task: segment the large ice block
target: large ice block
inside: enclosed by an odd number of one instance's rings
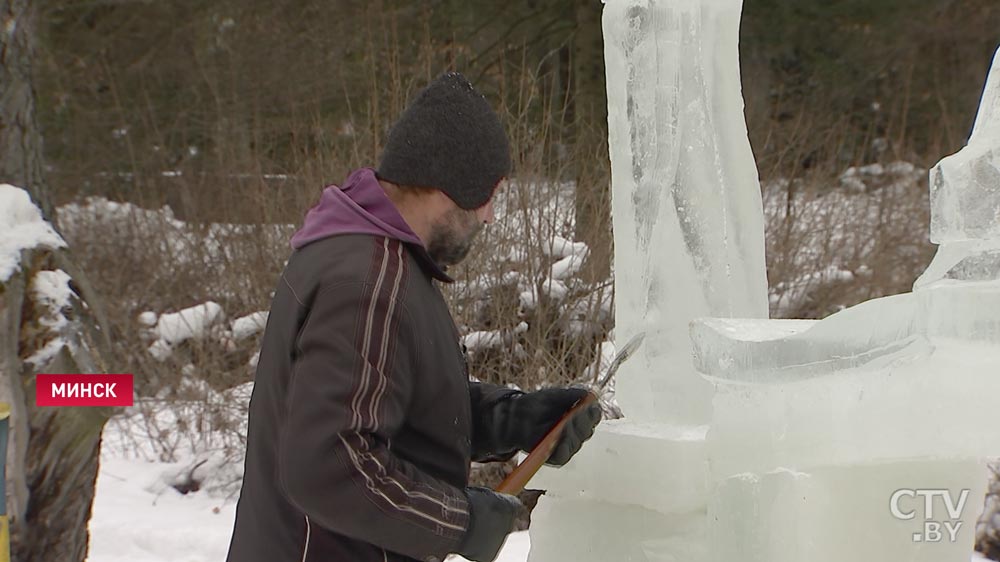
[[[708,435],[708,455],[714,479],[744,472],[765,472],[781,466],[807,472],[817,466],[896,461],[900,459],[939,459],[980,457],[1000,453],[1000,430],[995,421],[995,396],[1000,390],[1000,346],[943,339],[935,341],[931,352],[874,366],[870,364],[791,382],[781,374],[772,382],[747,383],[739,379],[720,384],[715,398],[713,422]]]
[[[867,301],[818,322],[704,319],[691,324],[697,366],[717,387],[707,448],[711,473],[708,533],[714,560],[784,561],[801,560],[861,560],[964,561],[968,558],[985,483],[985,457],[1000,454],[1000,428],[995,421],[995,398],[1000,392],[1000,259],[1000,176],[994,177],[1000,146],[997,109],[1000,80],[994,67],[972,139],[962,153],[945,159],[932,173],[933,226],[941,248],[911,293]],[[899,491],[947,490],[950,498],[967,497],[959,513],[949,517],[900,518],[884,505]]]
[[[819,467],[807,472],[779,468],[765,473],[741,473],[725,479],[720,485],[709,507],[711,524],[708,533],[713,562],[802,562],[882,561],[913,562],[968,562],[972,549],[976,522],[986,485],[986,468],[979,459],[957,459],[934,462],[907,462]],[[926,510],[925,495],[916,495],[917,491],[930,492],[931,510]]]
[[[741,560],[771,562],[802,560],[859,560],[966,561],[986,482],[984,457],[1000,453],[1000,427],[995,422],[995,397],[1000,391],[1000,344],[981,335],[992,333],[1000,302],[992,303],[981,282],[941,282],[915,293],[870,301],[819,322],[704,320],[695,323],[692,330],[700,366],[718,385],[707,443],[711,472],[708,532],[714,561],[725,562],[738,555]],[[959,514],[946,520],[957,536],[946,536],[942,518],[900,519],[887,509],[893,493],[899,490],[948,490],[954,499],[965,491],[968,500]]]
[[[971,240],[946,243],[940,246],[932,262],[914,284],[914,291],[929,287],[941,281],[1000,281],[1000,239],[995,240]]]
[[[616,332],[624,340],[641,331],[647,332],[646,342],[635,358],[621,368],[616,392],[626,417],[639,422],[662,421],[696,425],[708,421],[712,386],[697,376],[690,359],[689,321],[697,316],[767,317],[767,297],[763,253],[763,215],[758,178],[744,123],[737,47],[741,0],[608,0],[603,15],[609,108],[609,138],[612,173],[616,277]]]
[[[866,365],[871,366],[899,360],[904,357],[923,356],[930,352],[931,346],[916,329],[917,317],[916,297],[912,293],[872,300],[834,314],[821,322],[796,320],[697,319],[691,326],[695,363],[700,372],[711,378],[717,377],[729,381],[776,383],[780,381],[793,381]]]
[[[613,420],[601,424],[601,428],[564,468],[544,467],[531,482],[531,487],[548,490],[548,496],[556,498],[598,501],[626,505],[634,505],[665,514],[689,512],[704,508],[707,501],[708,471],[705,441],[707,426],[682,427],[663,424],[639,424],[624,420]]]
[[[1000,281],[974,282],[943,281],[915,292],[920,303],[918,320],[921,330],[932,338],[954,338],[962,340],[990,343],[1000,347]]]
[[[930,175],[932,213],[931,240],[938,244],[973,239],[1000,239],[1000,49],[997,50],[985,87],[973,131],[967,146],[957,153],[944,159],[933,168]]]
[[[607,562],[705,562],[708,554],[705,539],[705,511],[667,515],[637,506],[603,502],[555,498],[542,496],[532,514],[531,528],[545,528],[545,533],[531,532],[531,549],[528,562],[584,561]]]
[[[701,562],[708,551],[705,536],[707,495],[706,424],[711,416],[712,385],[697,374],[692,363],[688,323],[699,316],[766,318],[767,294],[763,254],[763,216],[759,185],[742,112],[737,45],[742,0],[607,0],[603,16],[607,76],[615,245],[616,334],[621,342],[640,332],[647,334],[642,348],[617,372],[616,397],[627,419],[599,426],[597,433],[565,468],[543,470],[530,485],[549,490],[533,516],[531,560],[549,562],[595,560]]]

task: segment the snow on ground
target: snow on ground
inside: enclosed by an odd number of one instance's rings
[[[243,340],[256,335],[264,331],[268,319],[269,311],[260,311],[255,313],[235,319],[231,325],[231,330],[233,339],[238,340]]]
[[[124,453],[119,445],[136,437],[121,435],[123,428],[132,427],[127,423],[109,423],[105,430],[105,445],[102,449],[101,464],[90,525],[91,539],[87,562],[224,562],[227,553],[235,516],[236,494],[201,490],[183,495],[171,486],[178,474],[187,472],[189,463],[152,461]],[[498,562],[525,562],[529,548],[527,531],[510,536]],[[464,560],[456,556],[455,562]]]
[[[235,502],[211,497],[207,493],[195,492],[183,495],[163,483],[163,473],[177,465],[134,459],[109,458],[103,455],[97,486],[97,493],[90,522],[91,540],[88,562],[220,562],[225,560],[235,512]]]
[[[164,314],[159,317],[155,329],[160,339],[171,345],[175,345],[189,339],[204,337],[211,325],[223,314],[221,306],[214,302],[209,301],[200,305],[186,309],[176,313]]]

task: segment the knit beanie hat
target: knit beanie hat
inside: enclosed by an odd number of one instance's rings
[[[453,72],[440,76],[419,93],[391,128],[376,174],[380,178],[396,184],[437,189],[448,195],[461,209],[473,210],[488,202],[500,180],[508,175],[510,170],[510,152],[506,135],[498,117],[484,97],[459,73]]]

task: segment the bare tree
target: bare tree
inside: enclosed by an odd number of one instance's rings
[[[11,559],[20,562],[51,560],[84,562],[88,548],[88,523],[95,490],[101,432],[110,412],[102,410],[37,408],[32,397],[37,372],[87,373],[101,370],[100,355],[110,349],[107,326],[95,295],[66,250],[52,247],[40,247],[21,251],[19,268],[7,279],[0,278],[0,395],[12,405],[12,431],[7,474],[11,523]],[[32,83],[32,64],[36,46],[37,0],[0,0],[0,171],[0,183],[11,183],[25,188],[48,221],[56,219],[44,180],[42,146],[35,114],[35,95]],[[74,294],[68,307],[55,311],[32,289],[40,273],[65,272],[72,280],[67,284]],[[47,314],[59,314],[67,320],[61,328],[49,328],[40,319]],[[42,362],[27,359],[40,357],[36,352],[55,341],[58,351]]]
[[[610,164],[607,146],[607,109],[603,52],[603,37],[601,23],[602,3],[596,0],[577,0],[575,7],[576,28],[573,40],[572,82],[573,94],[571,98],[576,164],[575,238],[586,242],[591,249],[588,270],[593,279],[604,279],[610,274],[611,238]]]

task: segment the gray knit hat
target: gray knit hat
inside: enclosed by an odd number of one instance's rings
[[[467,210],[475,209],[487,203],[500,180],[510,173],[510,151],[508,141],[500,120],[487,101],[460,73],[452,72],[440,76],[419,93],[391,128],[377,171],[378,177],[399,185],[434,188],[443,191],[460,207]]]

